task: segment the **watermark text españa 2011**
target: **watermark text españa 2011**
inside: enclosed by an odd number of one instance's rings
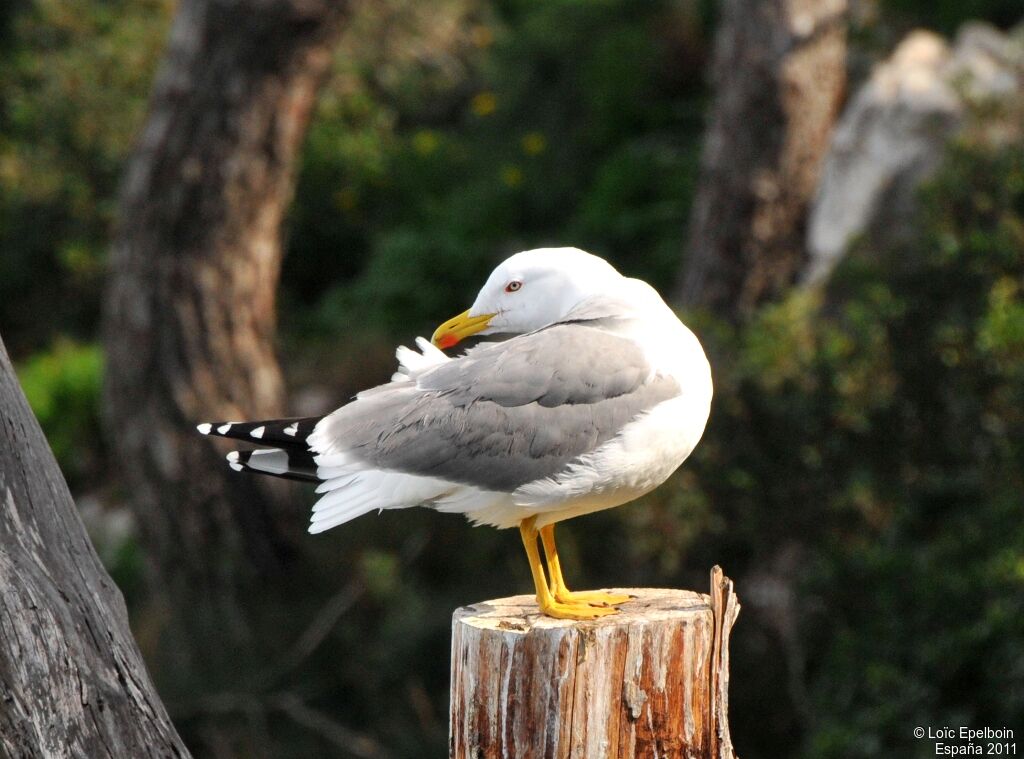
[[[913,736],[922,741],[926,741],[934,746],[934,756],[1016,756],[1018,752],[1013,729],[1006,727],[927,726],[919,726],[913,729]]]

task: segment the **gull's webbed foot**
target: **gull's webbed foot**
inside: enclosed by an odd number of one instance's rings
[[[537,598],[541,613],[558,619],[585,620],[595,619],[617,613],[617,609],[607,606],[595,606],[584,603],[565,602],[550,598]]]
[[[562,588],[554,588],[552,593],[556,601],[568,604],[585,604],[608,607],[622,604],[630,600],[632,596],[621,594],[613,594],[600,591],[572,591]]]

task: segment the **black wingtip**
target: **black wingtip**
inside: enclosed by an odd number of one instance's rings
[[[280,447],[307,449],[306,440],[323,417],[307,417],[243,422],[204,422],[196,426],[197,431],[204,435],[222,437]]]

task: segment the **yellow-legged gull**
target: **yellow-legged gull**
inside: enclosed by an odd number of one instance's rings
[[[419,352],[402,347],[397,351],[400,367],[390,382],[360,393],[352,402],[324,417],[199,425],[200,432],[261,443],[272,448],[228,454],[232,468],[319,482],[310,531],[316,534],[374,510],[423,506],[466,515],[473,522],[502,528],[519,526],[543,613],[562,618],[592,618],[613,612],[626,596],[569,592],[563,579],[554,538],[555,522],[629,502],[661,484],[696,447],[708,419],[712,390],[710,368],[699,341],[646,282],[624,277],[604,260],[573,248],[547,248],[518,253],[495,268],[470,309],[439,326],[430,343],[418,338]],[[452,359],[434,346],[450,348],[469,335],[513,334],[503,342],[483,343]],[[538,548],[538,536],[546,553],[547,577]]]

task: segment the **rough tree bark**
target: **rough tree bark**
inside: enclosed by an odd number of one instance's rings
[[[0,755],[14,759],[46,759],[54,757],[188,757],[152,684],[129,628],[122,596],[101,564],[89,540],[59,468],[19,386],[4,347],[0,341]]]
[[[812,198],[833,125],[844,94],[846,49],[846,0],[724,0],[712,66],[714,100],[704,146],[700,179],[690,219],[688,250],[676,299],[684,305],[707,308],[729,319],[741,316],[794,281],[805,261],[804,230],[808,204]]]
[[[715,566],[710,596],[687,591],[660,589],[628,589],[636,598],[623,606],[620,613],[590,622],[575,622],[538,616],[534,597],[522,596],[490,601],[457,610],[453,618],[450,742],[451,759],[509,756],[597,759],[607,757],[689,757],[693,759],[735,759],[728,726],[728,638],[740,608],[730,580]]]
[[[328,71],[333,45],[341,31],[347,5],[339,0],[181,0],[151,100],[149,114],[124,182],[106,302],[104,340],[108,358],[104,410],[109,436],[123,464],[126,481],[158,583],[172,597],[181,597],[180,591],[231,587],[240,566],[273,569],[298,535],[303,521],[297,513],[283,520],[256,478],[230,478],[221,456],[195,432],[196,421],[279,416],[284,386],[274,352],[275,294],[281,259],[281,222],[292,194],[297,157],[318,89]]]

